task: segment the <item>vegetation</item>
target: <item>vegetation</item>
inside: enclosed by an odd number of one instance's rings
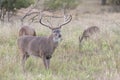
[[[118,5],[120,5],[120,0],[109,0],[111,4]]]
[[[0,5],[1,9],[2,7],[9,10],[13,10],[14,8],[18,9],[23,8],[25,8],[29,6],[34,3],[34,0],[0,0]]]
[[[48,10],[55,10],[63,8],[72,9],[76,8],[78,6],[79,2],[79,0],[45,0],[44,4],[44,8]]]
[[[29,6],[34,3],[34,0],[0,0],[0,12],[1,10],[0,15],[0,19],[3,19],[4,21],[4,18],[7,12],[9,13],[7,14],[10,15],[10,12],[13,12],[14,15],[14,12],[17,10],[15,9],[25,8]],[[8,15],[8,19],[10,18]]]
[[[15,8],[20,9],[21,8],[25,8],[29,6],[34,3],[34,0],[16,0],[15,7]]]
[[[63,27],[62,31],[62,35],[63,39],[60,43],[60,44],[54,53],[52,57],[50,66],[50,70],[45,70],[42,60],[40,58],[30,57],[26,62],[26,68],[27,72],[23,74],[21,63],[21,55],[18,50],[17,47],[16,41],[18,37],[18,32],[19,28],[22,24],[16,20],[19,18],[15,18],[15,20],[12,24],[8,23],[6,23],[2,24],[0,21],[0,80],[120,80],[120,29],[119,24],[114,23],[119,21],[119,13],[101,13],[96,13],[95,15],[93,11],[91,11],[90,15],[89,12],[87,13],[77,15],[78,19],[79,20],[74,20],[74,16],[72,22],[64,27]],[[99,25],[100,29],[101,32],[97,38],[93,39],[92,38],[82,42],[81,46],[79,49],[78,39],[79,35],[82,35],[83,29],[87,26],[88,28],[88,25],[94,25],[92,24]],[[31,24],[35,29],[38,36],[43,35],[48,35],[49,32],[50,34],[50,30],[44,27],[40,26],[40,24],[38,23]],[[57,20],[55,20],[54,23],[57,24]]]
[[[102,5],[106,5],[106,1],[108,0],[101,0],[101,3]]]
[[[17,48],[16,41],[17,40],[20,23],[16,22],[16,24],[12,25],[8,23],[4,25],[0,24],[1,29],[0,30],[0,80],[118,80],[120,79],[116,79],[117,75],[120,70],[120,66],[119,62],[120,58],[118,55],[119,55],[119,50],[120,40],[119,35],[120,33],[119,28],[115,28],[111,28],[107,31],[102,31],[99,38],[94,39],[90,39],[86,41],[83,41],[82,46],[79,50],[78,40],[78,36],[83,33],[82,32],[81,26],[71,25],[72,23],[63,29],[62,28],[63,39],[62,41],[54,53],[52,58],[51,61],[50,70],[46,71],[43,64],[42,60],[40,58],[30,57],[26,62],[26,68],[27,72],[25,75],[22,71],[21,62],[20,64],[21,58],[19,52]],[[35,30],[36,28],[37,35],[48,35],[49,29],[48,29],[44,27],[40,27],[39,24],[34,24],[36,25]],[[114,32],[110,33],[113,29],[114,29]],[[104,29],[108,28],[105,25]]]

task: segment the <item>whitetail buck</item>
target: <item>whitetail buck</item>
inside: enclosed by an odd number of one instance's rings
[[[42,23],[42,25],[47,27],[53,32],[48,36],[38,36],[40,37],[36,36],[25,36],[21,37],[17,40],[19,49],[22,55],[22,65],[24,70],[26,69],[24,68],[25,62],[30,55],[36,56],[42,58],[44,63],[45,68],[48,69],[49,69],[50,60],[54,51],[58,45],[59,41],[60,41],[62,36],[61,35],[61,27],[67,24],[72,20],[72,16],[71,15],[69,16],[68,17],[64,23],[55,28],[52,27],[52,25],[47,25],[42,21],[43,17],[41,17],[39,21],[41,25]]]
[[[90,27],[84,30],[83,35],[82,33],[82,37],[79,36],[79,43],[81,43],[83,39],[87,39],[88,38],[97,32],[101,31],[100,30],[98,27],[94,26],[93,26],[91,27]]]

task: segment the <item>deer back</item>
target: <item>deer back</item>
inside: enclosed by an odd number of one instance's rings
[[[95,26],[91,26],[93,27],[89,27],[86,31],[91,34],[95,33],[95,32],[99,31],[99,28]]]
[[[84,29],[83,35],[86,36],[90,36],[94,34],[95,33],[100,31],[98,27],[94,26],[90,27],[85,30]]]
[[[36,36],[36,33],[34,29],[28,26],[24,26],[20,28],[19,32],[19,36],[27,35]]]
[[[28,46],[31,41],[36,37],[33,36],[22,36],[17,39],[18,48],[23,51],[26,52],[28,50]]]

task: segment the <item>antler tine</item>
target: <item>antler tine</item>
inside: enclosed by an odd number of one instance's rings
[[[32,20],[32,23],[34,21],[37,16],[38,18],[38,14],[36,14],[36,15],[29,19],[29,21]]]
[[[30,22],[28,23],[30,24],[34,22],[34,23],[39,21],[35,18],[39,16],[38,15],[36,15],[29,19]]]
[[[22,19],[21,17],[21,21],[23,25],[23,20],[28,16],[29,16],[33,14],[37,14],[36,15],[40,12],[34,12],[30,13],[28,15],[28,12],[25,16],[24,15]]]
[[[52,28],[52,23],[48,20],[47,21],[50,25]]]
[[[72,19],[72,15],[70,15],[65,21],[63,24],[59,25],[58,29],[59,28],[60,28],[64,25],[68,24]]]
[[[48,25],[46,25],[46,24],[42,22],[43,17],[42,15],[39,21],[41,25],[42,23],[42,25],[47,27],[51,29],[54,29],[52,28]],[[49,22],[48,20],[47,22]]]

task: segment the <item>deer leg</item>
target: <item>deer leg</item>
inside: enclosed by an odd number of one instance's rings
[[[43,59],[44,65],[46,69],[49,69],[50,62],[50,58],[48,58],[44,57]]]
[[[24,73],[25,71],[25,62],[29,56],[26,52],[24,55],[23,53],[22,61],[22,65]]]
[[[91,37],[89,36],[85,36],[84,39],[87,40]]]
[[[47,69],[49,69],[50,61],[50,59],[49,59],[47,60],[46,61],[47,65]]]

